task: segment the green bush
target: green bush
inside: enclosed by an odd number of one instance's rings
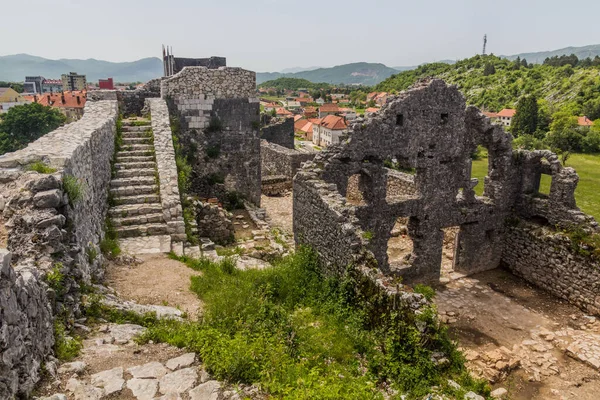
[[[65,293],[65,278],[62,272],[63,264],[61,263],[56,263],[53,268],[47,273],[45,278],[46,282],[51,289],[53,289],[58,299],[62,299]]]
[[[83,344],[79,338],[68,336],[66,333],[66,329],[63,323],[58,318],[54,323],[54,331],[55,341],[54,348],[56,357],[62,361],[69,361],[78,356]]]
[[[210,119],[208,127],[206,128],[206,132],[209,133],[219,132],[222,131],[223,127],[221,120],[218,117],[214,116]]]
[[[417,284],[414,288],[414,292],[417,293],[422,294],[427,300],[432,301],[435,296],[435,290],[429,286],[421,284]]]
[[[68,196],[70,204],[73,205],[77,203],[83,199],[84,192],[83,185],[78,179],[71,175],[65,175],[63,178],[63,188],[65,192]]]
[[[214,145],[216,146],[208,147],[206,150],[206,154],[209,158],[213,159],[218,157],[220,153],[220,146],[218,145]]]
[[[56,169],[49,166],[42,162],[37,162],[30,164],[25,168],[30,171],[34,171],[43,174],[49,174],[53,173],[57,171]]]
[[[165,342],[197,352],[208,370],[216,379],[251,384],[258,384],[275,398],[298,399],[382,399],[377,387],[385,382],[412,399],[421,398],[430,392],[432,386],[440,386],[440,391],[451,393],[446,379],[454,379],[466,389],[489,395],[489,388],[481,381],[474,381],[465,370],[463,358],[449,339],[446,330],[436,322],[434,309],[425,308],[420,317],[409,311],[384,311],[377,295],[366,299],[356,289],[364,283],[351,267],[341,278],[323,277],[316,253],[302,247],[293,255],[280,260],[274,267],[261,270],[240,270],[230,268],[225,260],[219,263],[182,258],[191,268],[201,271],[201,275],[192,277],[192,289],[203,300],[203,319],[197,322],[160,321],[150,327],[140,341]],[[431,356],[434,351],[442,351],[449,360],[446,364],[436,365]]]

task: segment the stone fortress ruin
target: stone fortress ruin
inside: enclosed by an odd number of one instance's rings
[[[250,207],[260,207],[261,194],[279,195],[293,186],[293,224],[296,243],[314,247],[325,267],[335,273],[354,263],[371,285],[386,294],[395,308],[402,302],[424,303],[424,299],[400,287],[397,277],[407,282],[439,281],[445,228],[458,230],[454,248],[454,271],[471,274],[504,265],[527,280],[594,314],[600,314],[600,270],[597,259],[574,251],[571,241],[554,228],[597,232],[597,222],[577,209],[574,197],[578,176],[572,168],[562,167],[556,155],[548,151],[514,151],[511,146],[511,136],[472,107],[467,107],[458,89],[439,80],[425,81],[389,100],[380,112],[356,123],[344,143],[315,155],[293,149],[293,125],[286,121],[260,121],[255,73],[225,66],[225,59],[176,59],[170,55],[165,58],[165,77],[151,81],[142,89],[128,92],[100,91],[90,94],[83,118],[46,135],[23,150],[0,156],[0,398],[29,395],[40,378],[40,367],[52,353],[54,318],[66,309],[72,320],[81,317],[80,298],[84,287],[102,281],[105,260],[100,246],[110,229],[115,230],[122,247],[130,253],[173,252],[197,257],[202,249],[188,240],[184,219],[188,196],[224,199],[235,193]],[[489,151],[489,170],[482,196],[476,196],[471,171],[471,155],[480,144]],[[388,257],[388,245],[399,225],[403,225],[413,247],[401,257]],[[64,297],[59,301],[46,279],[57,267],[65,277]],[[119,114],[145,116],[152,132],[130,120],[121,120]],[[187,188],[178,186],[181,157],[189,167]],[[547,197],[538,193],[542,174],[552,177],[551,189]],[[40,162],[55,170],[49,173],[31,172],[30,165]]]
[[[324,263],[334,270],[342,269],[351,264],[371,259],[383,275],[402,277],[406,283],[439,281],[445,228],[458,227],[454,250],[454,270],[468,275],[506,265],[518,275],[594,313],[600,312],[600,272],[597,261],[589,257],[572,257],[570,244],[537,234],[527,226],[542,221],[543,225],[596,232],[599,225],[576,207],[574,193],[578,179],[574,169],[561,166],[557,156],[549,151],[514,151],[511,145],[512,137],[499,126],[493,124],[474,107],[466,107],[465,100],[456,87],[446,85],[441,79],[421,82],[387,102],[380,112],[356,123],[346,142],[338,146],[329,148],[304,165],[294,179],[294,232],[297,243],[311,246],[318,251]],[[389,262],[388,243],[399,220],[406,221],[407,236],[412,240],[412,250],[401,259]],[[474,190],[478,180],[471,178],[471,156],[480,144],[489,153],[489,172],[485,179],[483,196],[476,196]],[[552,180],[549,196],[539,195],[541,174],[549,175]]]

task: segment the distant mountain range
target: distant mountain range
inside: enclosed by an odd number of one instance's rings
[[[386,79],[399,71],[379,63],[372,63],[360,62],[341,65],[328,68],[321,68],[293,73],[280,73],[276,72],[266,73],[257,73],[257,84],[283,77],[288,77],[306,79],[312,82],[318,83],[322,82],[332,84],[351,84],[374,85]]]
[[[62,73],[75,72],[87,75],[88,80],[95,81],[101,78],[113,77],[116,82],[145,82],[151,79],[159,77],[163,75],[162,61],[158,58],[146,58],[131,62],[110,62],[92,59],[83,60],[69,59],[51,60],[25,54],[0,56],[0,81],[11,81],[22,82],[25,76],[35,76],[40,75],[50,79],[59,79]],[[391,68],[379,63],[358,62],[330,67],[310,67],[306,68],[298,67],[285,69],[280,72],[257,72],[257,84],[282,77],[303,78],[315,83],[375,85],[401,71],[413,70],[417,66],[400,66]],[[513,60],[518,57],[527,59],[529,63],[542,63],[546,57],[574,54],[581,58],[600,56],[600,44],[580,47],[569,47],[552,51],[524,53],[501,57]],[[456,61],[451,60],[443,60],[437,62],[452,64]]]
[[[158,58],[146,58],[131,62],[110,62],[93,59],[82,60],[74,59],[67,59],[51,60],[25,54],[16,54],[18,55],[0,56],[0,80],[22,82],[26,76],[43,76],[48,79],[60,79],[62,73],[76,72],[87,75],[88,81],[96,81],[101,78],[112,77],[115,82],[145,82],[163,75],[162,61]]]
[[[513,60],[519,57],[522,59],[526,59],[528,63],[541,64],[548,57],[567,55],[574,54],[580,59],[584,59],[588,57],[592,59],[596,56],[600,56],[600,44],[594,44],[596,45],[591,45],[579,47],[568,47],[556,50],[548,51],[525,53],[517,54],[509,56],[499,56],[506,59]]]

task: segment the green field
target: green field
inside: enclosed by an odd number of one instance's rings
[[[576,191],[576,198],[577,204],[581,210],[593,216],[600,221],[600,155],[582,154],[574,154],[567,160],[567,166],[575,168],[580,178]],[[483,192],[483,178],[487,174],[488,164],[487,158],[479,160],[473,161],[472,172],[472,177],[479,179],[479,183],[475,189],[476,193],[480,196]],[[543,175],[540,187],[540,193],[549,193],[550,177]]]

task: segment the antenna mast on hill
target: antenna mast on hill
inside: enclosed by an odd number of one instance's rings
[[[487,36],[487,34],[484,34],[483,41],[483,53],[481,54],[486,55]]]

